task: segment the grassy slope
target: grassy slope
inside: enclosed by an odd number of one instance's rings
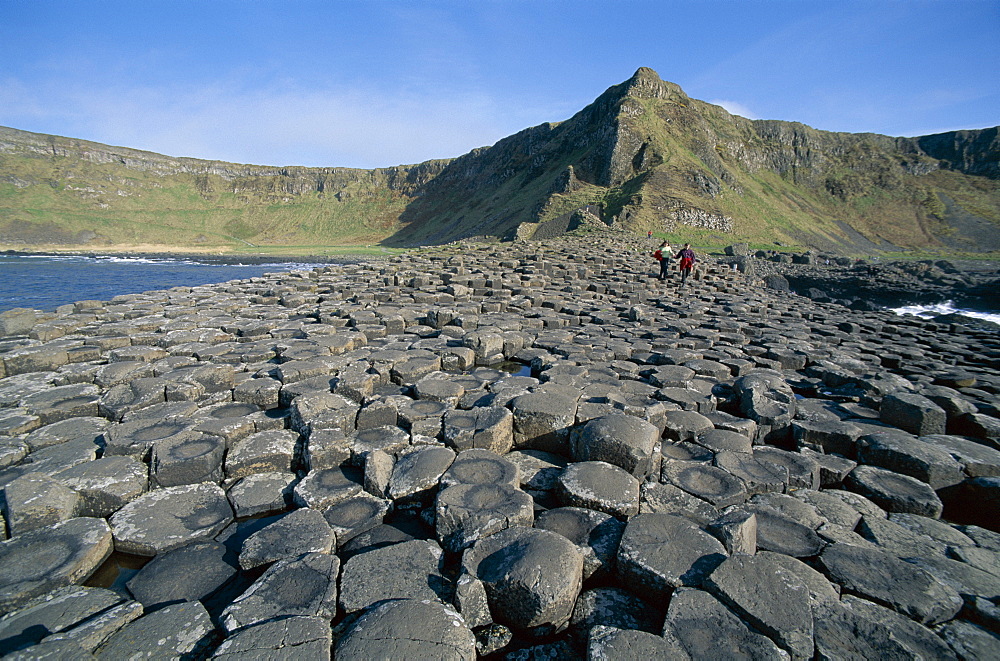
[[[741,240],[760,245],[787,244],[813,245],[852,242],[840,225],[845,223],[872,242],[940,252],[939,236],[949,231],[938,194],[945,193],[961,207],[1000,227],[1000,181],[940,170],[924,175],[906,174],[892,156],[864,136],[851,137],[853,144],[841,155],[830,155],[818,170],[822,180],[842,185],[848,193],[837,197],[814,181],[794,182],[795,171],[780,174],[768,168],[748,169],[735,154],[734,145],[741,149],[762,146],[746,120],[734,118],[694,99],[688,103],[642,98],[645,113],[631,120],[630,130],[654,142],[664,154],[664,162],[649,172],[603,195],[608,209],[613,215],[638,192],[644,201],[631,221],[637,230],[653,229],[658,236],[717,244]],[[698,228],[678,227],[663,232],[663,213],[657,210],[665,200],[733,218],[735,226],[733,236],[719,236],[720,232]],[[722,170],[730,177],[715,196],[707,196],[686,182],[687,174],[698,171],[711,177]],[[694,151],[698,145],[711,163]],[[594,191],[588,191],[588,202],[598,197]]]
[[[158,175],[111,163],[96,164],[76,157],[0,154],[0,247],[20,247],[23,242],[71,244],[94,233],[89,247],[146,244],[232,251],[319,253],[331,246],[375,244],[399,232],[390,243],[446,241],[469,234],[503,234],[513,223],[552,219],[586,204],[601,204],[610,217],[629,207],[631,229],[706,244],[746,241],[756,245],[797,245],[850,244],[842,223],[873,241],[934,251],[941,247],[936,237],[949,232],[943,195],[966,211],[1000,227],[1000,182],[943,170],[924,175],[907,174],[885,146],[886,138],[827,134],[796,125],[817,146],[832,145],[814,167],[778,173],[766,165],[749,164],[747,153],[773,151],[748,120],[734,117],[714,106],[682,97],[629,99],[642,105],[642,114],[617,117],[626,131],[656,148],[656,164],[613,189],[581,182],[571,193],[551,195],[552,186],[569,165],[584,162],[593,147],[567,137],[569,126],[547,125],[522,132],[537,143],[551,139],[545,164],[536,168],[530,150],[514,136],[498,144],[504,155],[476,161],[481,170],[452,186],[436,186],[432,195],[414,198],[395,192],[375,173],[355,172],[337,190],[285,189],[296,182],[278,177],[250,176],[225,179],[218,175]],[[666,228],[666,212],[683,206],[733,218],[734,234],[689,227]],[[719,183],[714,195],[691,184],[693,173]]]
[[[393,231],[407,199],[386,188],[355,186],[356,191],[340,200],[334,196],[313,192],[294,194],[242,187],[217,175],[196,176],[185,174],[161,176],[107,163],[99,165],[71,157],[42,158],[5,154],[0,155],[0,172],[16,172],[20,186],[8,181],[0,181],[0,236],[7,235],[6,245],[16,245],[18,237],[45,243],[71,243],[79,232],[92,232],[100,236],[93,244],[154,244],[211,247],[222,249],[276,246],[316,246],[375,243]]]

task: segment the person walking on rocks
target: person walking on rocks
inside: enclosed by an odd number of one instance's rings
[[[667,280],[672,249],[668,241],[664,241],[656,251],[652,255],[659,263],[659,274],[658,278],[661,280]]]
[[[693,268],[693,264],[697,259],[694,252],[691,248],[689,243],[685,243],[683,248],[674,257],[679,260],[679,267],[681,274],[681,284],[684,285]]]

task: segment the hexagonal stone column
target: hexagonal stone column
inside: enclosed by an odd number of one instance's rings
[[[617,553],[621,538],[625,528],[625,524],[609,514],[585,508],[571,507],[561,507],[546,511],[539,515],[535,523],[536,528],[547,530],[563,535],[577,546],[584,558],[583,578],[586,580],[593,576],[608,577],[614,574]]]
[[[510,485],[498,484],[458,484],[446,488],[437,494],[435,509],[435,522],[438,541],[447,550],[457,552],[471,545],[481,538],[513,526],[531,526],[534,519],[534,502],[528,494]]]
[[[233,512],[223,490],[215,484],[203,483],[159,489],[146,494],[126,505],[111,517],[110,522],[114,535],[116,549],[128,553],[151,556],[176,548],[196,539],[213,537],[233,520]]]
[[[462,565],[466,572],[482,581],[486,589],[491,611],[498,621],[518,629],[557,630],[569,621],[582,584],[583,557],[574,544],[561,535],[547,531],[523,527],[512,527],[482,539],[463,554]]]
[[[27,473],[8,483],[2,490],[7,517],[7,524],[13,537],[37,528],[41,528],[76,517],[82,498],[79,493],[67,487],[51,477],[42,473]]]
[[[339,558],[335,555],[324,553],[309,553],[299,557],[284,559],[271,566],[251,586],[223,611],[221,621],[226,630],[231,632],[244,627],[283,616],[311,616],[322,617],[329,621],[336,615],[337,595],[337,578],[340,568]]]
[[[338,639],[333,656],[340,661],[364,661],[381,656],[403,659],[452,659],[456,661],[473,661],[477,659],[476,638],[461,616],[450,607],[433,601],[409,599],[403,599],[385,602],[365,613]]]
[[[571,463],[558,478],[558,497],[563,505],[589,508],[624,518],[636,515],[639,511],[640,483],[634,476],[617,466],[601,461]]]
[[[592,419],[574,433],[571,442],[572,458],[576,461],[603,461],[618,466],[639,479],[643,478],[660,470],[655,451],[659,438],[659,431],[655,426],[644,420],[630,415],[609,415]]]
[[[943,510],[943,503],[931,486],[915,478],[872,466],[857,466],[848,476],[844,483],[847,488],[868,498],[887,511],[917,514],[934,518],[939,518]]]
[[[887,395],[882,399],[880,410],[880,421],[898,427],[918,436],[937,434],[944,434],[946,429],[947,415],[944,410],[928,398],[916,393],[896,392]]]
[[[480,448],[490,450],[498,454],[504,454],[510,450],[513,444],[514,417],[509,410],[501,407],[477,407],[470,410],[460,410],[448,411],[444,416],[444,441],[457,450],[464,450],[472,448]]]
[[[219,482],[222,478],[222,463],[227,444],[223,438],[201,433],[170,438],[154,443],[150,463],[151,480],[155,485],[164,487],[203,482]]]
[[[769,555],[748,556],[742,555],[728,558],[708,576],[705,587],[752,625],[765,633],[798,658],[808,658],[813,652],[813,618],[808,591],[804,582],[793,573],[787,571]]]
[[[5,614],[37,596],[45,594],[59,587],[81,582],[90,576],[112,552],[111,529],[103,519],[81,517],[67,520],[49,527],[36,529],[0,543],[0,566],[5,568],[0,574],[0,614]]]
[[[341,575],[340,607],[350,614],[387,599],[415,599],[433,601],[440,601],[446,594],[446,581],[441,572],[442,550],[434,541],[414,540],[374,549],[354,556],[345,562]]]
[[[575,421],[577,406],[576,400],[564,395],[548,392],[537,392],[521,395],[512,400],[509,406],[514,416],[514,443],[517,448],[536,449],[565,455],[569,455],[569,432]]]
[[[696,586],[728,556],[721,543],[688,519],[674,514],[652,513],[638,515],[628,522],[619,547],[617,563],[619,576],[626,586],[641,596],[654,601],[662,599],[674,588],[682,586]]]
[[[460,484],[488,484],[507,485],[515,487],[519,486],[519,469],[509,459],[490,450],[473,448],[459,452],[449,468],[441,477],[441,484],[443,488]]]

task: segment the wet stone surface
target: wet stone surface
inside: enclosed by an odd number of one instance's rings
[[[613,233],[587,239],[559,238],[542,243],[466,243],[412,251],[405,260],[358,262],[200,287],[180,287],[12,316],[0,336],[0,647],[29,657],[144,654],[198,659],[301,653],[313,658],[602,656],[819,658],[858,657],[982,658],[1000,634],[1000,331],[953,321],[927,321],[768,287],[762,277],[784,269],[792,285],[807,272],[843,289],[851,269],[750,260],[737,270],[706,256],[686,285],[656,279],[642,239]],[[112,581],[116,561],[135,563]]]

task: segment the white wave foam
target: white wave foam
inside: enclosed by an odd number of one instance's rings
[[[956,313],[964,316],[991,321],[1000,324],[1000,314],[979,312],[970,310],[961,309],[954,307],[953,301],[947,301],[942,303],[930,305],[917,305],[905,306],[891,310],[899,315],[904,315],[917,316],[924,319],[929,319],[941,315],[952,314]]]
[[[201,263],[195,261],[184,259],[156,258],[130,257],[125,256],[103,255],[94,257],[95,260],[103,262],[116,263],[141,264],[154,265],[195,265]]]

